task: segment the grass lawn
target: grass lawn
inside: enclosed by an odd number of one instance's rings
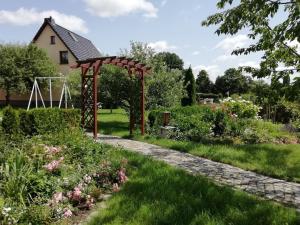
[[[124,151],[111,153],[116,157],[124,157],[128,159],[129,163],[129,170],[128,168],[129,180],[122,188],[120,192],[116,193],[107,203],[107,208],[99,210],[99,213],[88,222],[88,225],[109,224],[148,225],[165,224],[176,225],[174,224],[221,225],[225,224],[250,225],[265,225],[300,224],[299,215],[292,209],[286,208],[277,204],[254,197],[240,191],[236,191],[230,188],[218,186],[206,179],[199,176],[192,176],[181,170],[173,168],[161,162],[155,161],[147,157]]]
[[[123,109],[113,109],[111,114],[109,109],[100,109],[98,113],[98,128],[101,134],[111,135],[122,136],[128,136],[129,134],[129,126],[128,117]]]
[[[292,181],[300,182],[300,145],[285,145],[265,144],[243,145],[208,144],[203,144],[186,141],[177,141],[146,136],[147,137],[136,136],[135,139],[142,141],[185,152],[211,159],[215,161],[218,161],[226,163],[248,170],[259,172],[259,173]],[[120,136],[128,136],[128,118],[124,111],[118,109],[113,111],[113,114],[109,114],[109,110],[101,110],[99,115],[100,125],[100,133],[109,134]]]

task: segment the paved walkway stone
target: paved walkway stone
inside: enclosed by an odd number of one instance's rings
[[[98,141],[104,143],[124,148],[163,161],[169,164],[183,169],[193,174],[199,174],[211,178],[217,182],[224,185],[228,185],[235,188],[243,190],[250,193],[293,206],[300,212],[300,184],[281,180],[258,174],[254,172],[244,170],[227,164],[216,162],[186,153],[163,148],[162,147],[142,142],[130,140],[112,136],[100,135]]]

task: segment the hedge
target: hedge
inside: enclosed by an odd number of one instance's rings
[[[46,108],[41,108],[29,110],[30,111],[13,109],[10,107],[6,107],[4,111],[2,122],[2,126],[5,133],[9,134],[16,133],[20,133],[31,136],[33,135],[50,133],[59,131],[64,129],[73,128],[80,128],[80,115],[79,110],[73,109]]]

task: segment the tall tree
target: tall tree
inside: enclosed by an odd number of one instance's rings
[[[257,77],[277,76],[281,77],[288,76],[293,73],[300,70],[300,53],[297,47],[299,48],[300,36],[300,5],[299,0],[219,0],[217,4],[218,9],[223,11],[210,16],[201,24],[205,26],[220,25],[215,32],[218,34],[234,35],[245,28],[248,33],[248,37],[253,40],[253,44],[246,48],[234,49],[233,54],[247,54],[260,51],[264,53],[260,65],[260,69],[245,67],[246,71],[251,72]],[[283,19],[279,19],[275,18],[279,12]],[[283,64],[286,69],[279,69]]]
[[[5,45],[0,45],[0,87],[6,91],[6,104],[10,104],[10,97],[12,92],[24,93],[31,88],[34,78],[38,76],[51,76],[56,72],[56,68],[47,55],[44,51],[40,49],[33,45],[16,45],[9,44]]]
[[[171,69],[176,69],[183,70],[184,63],[183,61],[177,54],[168,52],[162,52],[155,55],[155,57],[157,57],[161,59],[164,63],[169,71],[173,70]]]
[[[213,89],[213,84],[211,80],[210,81],[209,76],[206,70],[201,70],[198,75],[196,81],[196,89],[197,93],[211,93]]]
[[[185,106],[190,105],[194,105],[196,102],[196,87],[195,80],[191,66],[184,72],[184,85],[186,88],[187,96],[182,99],[182,105]]]
[[[240,94],[248,92],[250,89],[250,83],[253,80],[244,76],[243,76],[241,71],[234,68],[230,68],[224,72],[224,75],[222,76],[217,77],[215,84],[215,88],[217,93],[222,93],[223,95],[232,94]]]

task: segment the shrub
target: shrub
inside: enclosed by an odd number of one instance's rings
[[[4,108],[3,112],[2,125],[2,126],[4,130],[5,134],[12,135],[17,134],[19,131],[19,119],[18,112],[15,110],[10,106]]]
[[[203,106],[189,106],[185,107],[177,107],[169,109],[171,116],[170,125],[174,126],[178,129],[172,134],[170,136],[178,140],[178,136],[183,137],[184,135],[186,139],[199,140],[211,135],[212,133],[212,129],[214,118],[214,113],[209,107]],[[150,126],[157,132],[162,125],[164,108],[160,110],[155,110],[150,112],[148,117]]]
[[[214,124],[213,129],[214,135],[216,135],[220,136],[224,134],[227,126],[228,120],[227,116],[225,112],[221,110],[217,110],[215,114],[215,118],[213,124]]]
[[[27,135],[31,136],[36,133],[36,130],[34,124],[34,117],[31,111],[20,110],[19,112],[20,124],[20,128],[21,132],[25,135]]]
[[[260,110],[261,109],[252,102],[240,98],[236,100],[233,99],[229,97],[220,102],[225,106],[225,108],[229,114],[236,116],[239,118],[249,118],[253,119],[258,118],[258,114]]]
[[[171,116],[170,125],[177,128],[169,134],[168,138],[179,140],[208,141],[212,141],[228,139],[235,143],[269,143],[297,143],[298,141],[296,134],[284,131],[283,126],[257,119],[256,116],[258,111],[258,107],[247,101],[230,101],[229,104],[225,103],[230,107],[218,107],[201,106],[179,107],[169,109]],[[148,117],[151,127],[152,134],[158,135],[160,126],[162,126],[162,112],[165,110],[156,110],[150,112]],[[238,115],[232,114],[232,112],[238,113]]]
[[[2,126],[6,134],[13,134],[21,132],[25,135],[31,136],[35,134],[43,134],[57,132],[63,130],[67,128],[79,128],[80,124],[80,116],[79,111],[74,109],[42,108],[34,109],[29,111],[21,110],[20,111],[12,109],[11,107],[7,107],[4,111]]]
[[[50,224],[52,219],[51,220],[52,214],[52,209],[47,205],[36,205],[32,204],[34,205],[30,205],[26,211],[26,215],[25,213],[22,219],[21,217],[21,222],[25,224],[25,223],[32,224]]]

